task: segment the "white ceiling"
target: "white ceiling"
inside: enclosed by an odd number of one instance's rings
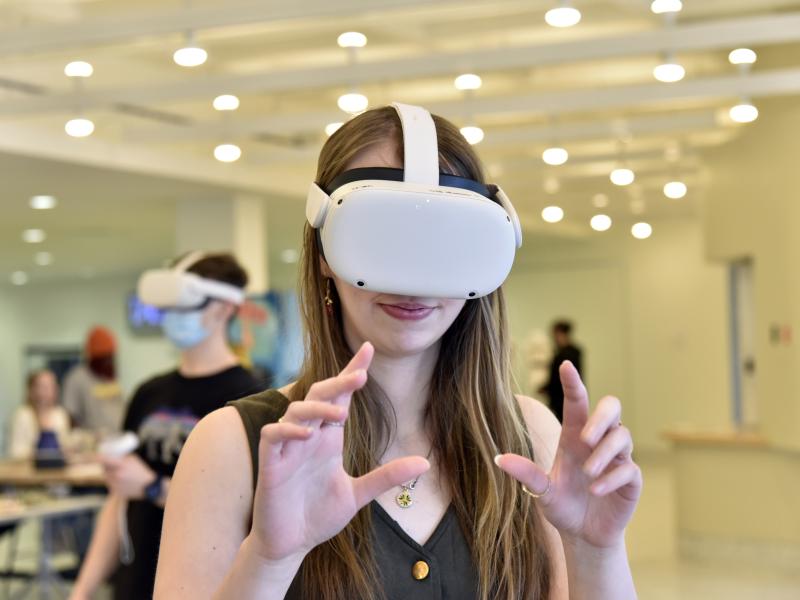
[[[271,249],[293,246],[302,216],[302,195],[311,177],[326,123],[344,118],[335,99],[355,85],[377,106],[396,100],[421,104],[461,125],[473,120],[487,132],[478,149],[492,175],[512,196],[528,232],[547,231],[565,235],[590,235],[591,197],[602,192],[611,198],[607,212],[620,224],[640,219],[631,206],[653,220],[697,214],[707,176],[703,155],[738,136],[743,129],[721,118],[743,93],[768,104],[800,94],[800,0],[686,0],[674,24],[650,12],[648,0],[576,0],[584,18],[577,27],[559,31],[544,24],[543,14],[556,0],[344,0],[191,2],[156,0],[0,0],[0,170],[4,183],[0,198],[0,282],[14,269],[29,268],[34,250],[20,240],[21,229],[33,225],[45,227],[57,262],[34,272],[34,279],[137,269],[172,253],[176,202],[190,197],[230,198],[241,189],[268,199]],[[189,28],[209,53],[209,62],[194,69],[178,68],[170,58]],[[685,81],[670,85],[654,81],[651,71],[666,50],[673,50],[688,72]],[[81,110],[96,122],[96,134],[78,141],[63,134],[63,124]],[[760,53],[751,73],[744,77],[726,60],[729,50],[743,45]],[[609,183],[608,174],[623,155],[638,175],[635,186],[620,190]],[[364,32],[370,41],[354,62],[335,40],[346,29]],[[236,165],[219,164],[210,156],[215,145],[226,140],[239,144],[245,153]],[[455,75],[472,71],[482,75],[483,87],[466,100],[452,85]],[[556,140],[570,150],[571,160],[563,167],[545,167],[540,152]],[[87,59],[96,72],[79,87],[62,74],[65,63]],[[58,210],[34,215],[26,201],[33,193],[51,193],[63,200]],[[683,201],[667,201],[660,192],[665,181],[680,176],[691,188]],[[210,102],[220,93],[237,93],[242,107],[232,114],[215,113]],[[538,213],[551,202],[565,207],[567,219],[554,227],[543,224]],[[126,251],[108,253],[110,245]]]

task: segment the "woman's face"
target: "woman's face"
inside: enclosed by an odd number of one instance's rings
[[[38,409],[47,408],[56,405],[58,400],[58,385],[55,377],[53,373],[49,371],[44,371],[37,376],[33,382],[30,389],[30,399],[33,406]]]
[[[407,296],[367,291],[348,284],[337,277],[323,260],[322,265],[323,274],[333,279],[341,304],[346,339],[354,351],[365,341],[370,341],[378,352],[387,356],[398,357],[420,354],[438,343],[442,336],[452,324],[464,306],[466,300]],[[366,167],[385,167],[402,168],[393,143],[388,143],[365,150],[347,165],[347,169]]]

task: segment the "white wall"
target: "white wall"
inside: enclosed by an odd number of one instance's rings
[[[724,429],[730,425],[730,401],[727,281],[725,267],[705,261],[701,223],[694,220],[683,219],[656,223],[652,238],[640,242],[621,230],[583,240],[527,240],[506,286],[513,337],[518,347],[532,328],[548,330],[552,320],[563,316],[575,321],[577,342],[584,347],[587,368],[586,379],[593,402],[608,393],[622,398],[625,422],[633,431],[638,448],[665,449],[661,433],[684,424],[701,430]]]

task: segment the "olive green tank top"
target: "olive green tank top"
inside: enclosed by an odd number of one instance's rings
[[[413,540],[377,502],[373,501],[362,510],[372,510],[373,546],[381,584],[386,600],[468,600],[478,597],[478,585],[477,570],[455,513],[451,505],[429,539],[422,546]],[[276,422],[286,411],[289,400],[276,390],[270,390],[229,403],[236,408],[244,424],[250,450],[254,483],[258,477],[258,449],[261,428],[266,424]],[[299,571],[287,593],[285,600],[308,600],[302,589]]]

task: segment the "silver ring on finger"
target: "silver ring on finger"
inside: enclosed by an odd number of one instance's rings
[[[320,426],[327,427],[336,427],[343,428],[344,426],[344,422],[332,421],[323,421],[322,425]]]

